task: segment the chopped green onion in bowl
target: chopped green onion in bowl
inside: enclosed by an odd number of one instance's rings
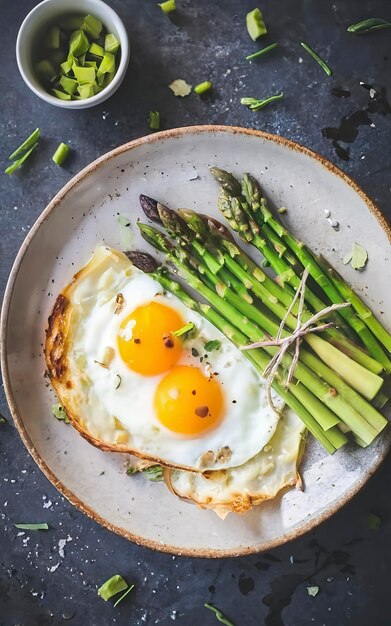
[[[101,21],[93,15],[80,16],[76,15],[60,19],[49,27],[42,39],[42,44],[36,56],[35,71],[40,82],[47,92],[62,100],[74,100],[87,99],[97,94],[108,86],[113,79],[119,66],[120,42],[114,33],[108,32]]]

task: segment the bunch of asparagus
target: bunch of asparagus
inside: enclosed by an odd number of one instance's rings
[[[291,382],[285,383],[294,358],[289,350],[285,353],[272,383],[273,388],[304,422],[308,429],[330,453],[345,445],[349,430],[359,445],[368,446],[386,425],[387,421],[378,410],[388,399],[381,389],[383,385],[383,374],[391,371],[391,337],[366,306],[336,272],[290,234],[268,208],[258,183],[246,173],[241,183],[227,172],[212,167],[212,173],[221,186],[217,204],[231,227],[245,241],[259,249],[277,275],[271,279],[235,241],[226,227],[216,220],[189,210],[174,211],[145,196],[140,196],[141,205],[147,217],[165,228],[166,233],[148,224],[138,223],[142,237],[165,255],[170,265],[156,269],[152,274],[165,289],[173,293],[189,307],[205,317],[239,348],[276,337],[282,319],[287,327],[281,332],[286,338],[297,326],[298,303],[291,307],[292,301],[301,284],[301,275],[306,267],[312,282],[304,289],[305,303],[300,312],[303,323],[332,304],[341,304],[346,301],[352,305],[329,315],[334,325],[320,334],[305,334]],[[242,352],[262,375],[278,348],[268,345]],[[205,302],[195,299],[177,281],[178,274]]]

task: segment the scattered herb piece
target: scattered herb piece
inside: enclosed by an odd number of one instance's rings
[[[307,592],[309,596],[314,597],[318,594],[320,589],[319,586],[308,586],[307,588]]]
[[[140,472],[138,471],[140,471],[136,466],[132,465],[127,468],[126,473],[128,475],[133,475]]]
[[[253,111],[257,111],[263,108],[269,104],[282,99],[284,94],[281,91],[280,93],[269,97],[263,100],[258,99],[249,97],[250,98],[241,98],[241,104],[246,106]]]
[[[68,156],[70,151],[70,147],[66,144],[62,142],[59,145],[52,157],[52,159],[55,163],[56,165],[61,166]]]
[[[192,356],[194,357],[198,357],[199,355],[199,353],[197,349],[196,348],[192,348],[191,353],[192,351]]]
[[[343,263],[346,264],[351,263],[351,265],[354,269],[359,270],[364,268],[368,260],[368,254],[366,250],[361,246],[354,241],[351,251],[343,258]]]
[[[21,158],[14,161],[10,166],[5,169],[5,173],[9,175],[10,175],[24,163],[33,151],[36,147],[37,147],[38,143],[37,141]]]
[[[280,44],[276,43],[273,43],[254,53],[250,54],[245,57],[246,60],[251,60],[258,57],[262,56],[272,50],[276,48]]]
[[[63,406],[59,403],[52,406],[52,412],[55,417],[59,420],[66,422],[64,423],[69,423],[69,419],[67,414]]]
[[[114,607],[116,607],[128,594],[134,588],[134,584],[127,589],[123,595],[121,595],[119,599],[114,603]]]
[[[163,470],[161,466],[159,465],[153,465],[151,466],[146,468],[142,470],[143,473],[147,479],[153,482],[163,481]]]
[[[128,588],[128,584],[121,575],[114,575],[104,583],[101,586],[98,590],[98,594],[103,600],[108,601],[111,597]]]
[[[48,530],[49,528],[48,524],[46,523],[34,523],[30,524],[26,523],[28,524],[14,524],[15,527],[22,530],[33,530],[31,531],[40,530]]]
[[[309,55],[313,57],[315,61],[319,64],[328,76],[332,76],[333,73],[331,69],[328,65],[310,46],[304,42],[301,42],[301,46],[306,50]]]
[[[285,207],[280,207],[277,211],[278,214],[285,214],[287,212],[287,208]]]
[[[208,353],[214,350],[219,350],[221,346],[221,341],[217,340],[211,340],[207,342],[206,342],[204,346],[205,349]]]
[[[375,531],[379,531],[381,526],[381,518],[375,514],[371,513],[368,517],[368,526],[371,530]]]
[[[167,0],[161,3],[158,3],[158,5],[166,15],[176,10],[176,0]]]
[[[215,613],[215,615],[218,621],[226,626],[235,626],[235,624],[230,620],[216,607],[208,603],[204,603],[204,607],[210,610]]]
[[[378,30],[384,29],[391,28],[391,23],[383,19],[379,18],[369,18],[362,21],[351,25],[346,29],[350,33],[358,35],[365,34]]]
[[[192,87],[185,80],[181,79],[175,79],[169,86],[170,90],[171,89],[175,96],[180,97],[184,97],[190,94],[191,92]]]
[[[207,80],[200,83],[193,88],[193,90],[197,95],[201,95],[213,88],[212,87],[212,82]]]
[[[250,36],[254,41],[261,36],[266,34],[267,30],[266,26],[264,22],[262,13],[259,8],[256,8],[250,12],[246,16],[246,22],[247,30]]]
[[[120,387],[122,380],[120,375],[118,374],[116,374],[115,389],[116,390]]]
[[[40,136],[40,129],[36,128],[33,132],[7,159],[12,160],[18,159],[30,148],[34,146],[37,142]]]
[[[189,323],[179,329],[175,331],[172,331],[172,335],[179,337],[191,331],[195,328],[195,324],[193,322],[189,322]]]
[[[4,424],[8,422],[7,421],[5,417],[1,415],[0,416],[0,424]]]
[[[160,128],[160,115],[159,111],[150,111],[149,113],[148,120],[149,128],[152,130],[159,130]]]
[[[119,215],[117,220],[120,228],[120,235],[121,243],[122,247],[126,250],[132,247],[133,243],[133,234],[131,228],[131,223],[128,217],[123,214]]]

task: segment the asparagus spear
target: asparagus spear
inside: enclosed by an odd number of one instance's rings
[[[372,312],[346,282],[331,265],[329,265],[325,259],[320,257],[316,257],[319,264],[323,266],[329,277],[343,298],[351,302],[357,314],[384,346],[390,354],[391,352],[391,334],[381,325]]]
[[[287,244],[304,266],[308,268],[311,275],[332,303],[337,303],[343,302],[343,298],[336,287],[319,265],[311,251],[301,242],[294,237],[267,208],[266,200],[262,195],[260,188],[256,180],[248,174],[245,174],[242,183],[242,188],[246,201],[246,207],[251,206],[250,214],[259,226],[263,226],[263,233],[270,226],[278,237]],[[371,331],[352,309],[341,309],[340,314],[358,335],[373,357],[383,365],[387,372],[391,372],[391,361],[380,345],[376,337],[376,331],[374,336]],[[220,180],[224,176],[220,170]],[[389,336],[389,347],[391,344],[391,336]]]
[[[323,381],[313,374],[311,370],[299,362],[294,373],[295,378],[303,383],[318,399],[335,413],[361,439],[368,444],[377,436],[378,431],[368,422],[338,394]],[[211,304],[215,309],[223,314],[225,318],[230,320],[231,324],[241,329],[244,335],[252,342],[264,340],[265,336],[259,328],[231,304],[225,300],[209,287],[203,276],[196,273],[192,267],[191,263],[187,264],[171,253],[167,257],[175,266],[186,282]],[[292,362],[292,356],[286,353],[282,362],[284,367],[288,369]],[[266,347],[264,351],[273,356],[276,350],[272,347]],[[183,257],[187,258],[187,252],[183,250]],[[139,224],[141,231],[143,227]],[[150,236],[148,240],[152,243]]]

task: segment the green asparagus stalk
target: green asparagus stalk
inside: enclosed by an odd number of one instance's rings
[[[310,274],[332,303],[342,303],[344,299],[339,291],[323,270],[310,250],[293,236],[270,211],[266,204],[266,199],[262,196],[260,188],[256,180],[248,174],[244,174],[242,185],[246,200],[246,205],[253,207],[254,212],[252,216],[259,226],[263,226],[263,232],[269,224],[279,239],[286,243],[304,267],[308,268]],[[356,314],[353,308],[340,309],[340,314],[358,335],[373,357],[384,365],[385,370],[391,373],[391,361],[384,352],[376,337],[385,339],[388,346],[387,350],[391,351],[391,336],[378,324],[372,326],[374,334]],[[356,294],[349,288],[344,290],[345,297],[349,291]],[[376,319],[370,315],[367,319]]]
[[[319,264],[323,266],[329,277],[332,282],[338,290],[342,298],[352,303],[352,305],[360,318],[368,327],[383,345],[390,354],[391,352],[391,335],[381,324],[376,318],[372,312],[346,282],[331,265],[329,265],[325,259],[320,257],[316,257]]]

